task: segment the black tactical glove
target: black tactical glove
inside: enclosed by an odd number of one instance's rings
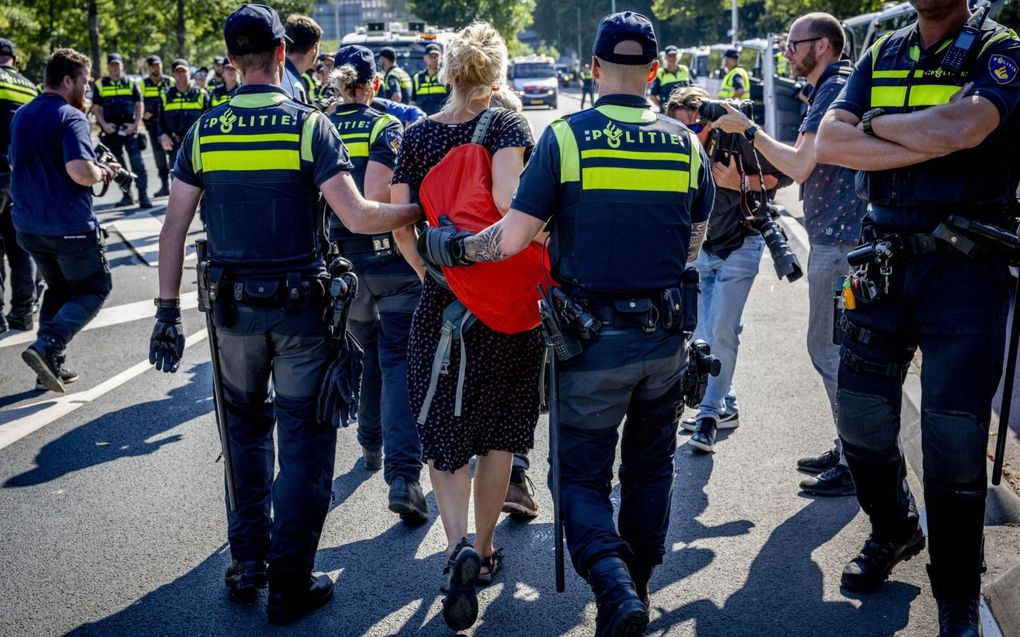
[[[357,411],[360,395],[364,353],[362,346],[351,333],[347,332],[342,343],[334,346],[334,350],[331,354],[331,360],[324,375],[317,402],[316,420],[321,424],[338,428],[347,426],[351,418]]]
[[[155,365],[156,369],[165,372],[172,373],[176,372],[180,364],[185,344],[181,318],[181,312],[179,307],[172,308],[158,308],[156,314],[156,322],[150,339],[149,362]]]
[[[458,231],[449,218],[444,215],[440,217],[440,226],[436,228],[428,227],[419,237],[417,246],[420,256],[427,262],[438,268],[439,266],[450,267],[464,265],[469,265],[473,262],[464,259],[464,240],[473,234],[467,231]]]

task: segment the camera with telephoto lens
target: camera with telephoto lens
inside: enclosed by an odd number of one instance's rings
[[[803,276],[803,270],[796,255],[789,246],[787,237],[781,225],[777,221],[783,209],[779,206],[770,202],[767,206],[767,214],[765,215],[746,220],[748,226],[759,233],[763,238],[772,258],[777,276],[781,279],[785,277],[790,282],[795,281]]]
[[[118,164],[116,159],[108,147],[100,143],[94,149],[97,157],[97,161],[105,166],[113,164],[117,164],[117,171],[113,178],[113,180],[122,191],[128,192],[133,182],[138,176]]]
[[[739,101],[731,100],[707,100],[701,104],[698,111],[701,118],[710,122],[714,122],[728,113],[723,104],[726,103],[743,114],[749,119],[753,120],[753,116],[754,102],[750,100],[743,100]]]

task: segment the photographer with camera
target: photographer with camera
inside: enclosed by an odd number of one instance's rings
[[[92,208],[91,185],[114,178],[122,169],[117,163],[102,164],[97,162],[85,113],[85,98],[89,88],[90,58],[72,49],[59,49],[51,55],[46,65],[43,94],[17,111],[12,122],[9,155],[12,171],[13,220],[19,244],[32,255],[47,285],[42,301],[37,340],[22,353],[22,359],[36,372],[40,386],[59,392],[65,392],[65,384],[77,380],[78,375],[63,367],[66,345],[96,315],[112,288],[110,269],[105,257],[105,241]]]
[[[701,87],[687,87],[675,90],[666,106],[666,115],[685,124],[697,134],[711,159],[711,171],[716,184],[716,195],[709,230],[701,252],[694,264],[701,276],[702,291],[698,311],[698,327],[694,337],[706,340],[721,363],[721,374],[709,378],[707,390],[697,414],[682,421],[683,429],[693,432],[689,445],[704,452],[713,451],[717,430],[735,428],[739,425],[737,400],[732,384],[742,327],[742,312],[759,269],[765,242],[762,233],[750,218],[758,211],[753,208],[764,190],[769,197],[779,187],[793,182],[769,164],[759,161],[749,140],[743,136],[724,133],[716,128],[712,121],[725,111]]]
[[[145,111],[141,92],[138,87],[123,75],[123,59],[120,54],[112,53],[108,56],[108,74],[94,83],[92,111],[101,130],[100,139],[120,164],[124,164],[123,158],[125,149],[137,182],[139,208],[152,208],[147,192],[147,176],[141,153],[147,140],[140,135],[139,128]],[[135,204],[128,188],[118,205],[127,206]]]
[[[837,418],[836,398],[839,346],[833,344],[833,297],[847,271],[847,255],[856,243],[867,204],[856,196],[853,171],[839,166],[818,163],[815,156],[815,137],[823,116],[844,86],[852,70],[850,62],[841,58],[846,36],[839,21],[827,13],[810,13],[796,20],[790,29],[784,53],[795,76],[804,77],[814,89],[809,100],[809,109],[794,147],[776,141],[759,129],[754,132],[754,147],[758,153],[802,184],[804,219],[811,247],[808,263],[809,315],[807,346],[812,362],[822,379],[831,406],[834,423]],[[855,488],[837,437],[834,447],[817,457],[800,459],[797,464],[799,470],[817,475],[804,480],[799,484],[806,493],[825,496],[853,495]],[[755,125],[746,117],[732,108],[714,124],[727,133],[742,133]]]

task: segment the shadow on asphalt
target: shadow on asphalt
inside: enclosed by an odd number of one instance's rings
[[[104,413],[95,419],[76,427],[42,447],[35,459],[36,467],[12,477],[2,484],[4,488],[26,487],[45,483],[70,473],[123,458],[147,455],[159,450],[162,446],[180,441],[181,436],[177,434],[149,440],[155,436],[212,411],[212,402],[208,394],[210,362],[190,367],[188,373],[192,376],[187,384],[171,390],[167,396],[159,400],[135,404],[120,410]],[[17,418],[28,414],[33,404],[17,410]]]

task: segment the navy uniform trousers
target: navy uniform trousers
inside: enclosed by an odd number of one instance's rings
[[[906,466],[898,441],[904,369],[918,347],[921,352],[923,481],[930,554],[929,574],[936,598],[976,597],[979,593],[986,484],[986,449],[992,399],[1000,379],[1008,302],[1007,266],[994,261],[973,259],[956,253],[933,253],[895,261],[888,296],[846,313],[852,324],[873,332],[870,338],[855,339],[845,335],[838,379],[838,427],[861,507],[869,516],[877,540],[903,542],[917,529],[918,513],[906,481]],[[869,361],[867,368],[860,365],[861,359]]]
[[[593,564],[604,557],[621,557],[631,566],[652,567],[662,563],[670,514],[677,427],[683,403],[681,381],[686,365],[685,340],[681,334],[660,329],[648,335],[639,328],[617,328],[606,325],[595,338],[585,343],[585,352],[576,358],[558,363],[560,472],[561,496],[566,540],[575,570],[584,578]],[[616,448],[623,419],[620,476],[620,503],[618,528],[614,523],[611,486]]]
[[[336,428],[316,422],[316,401],[329,357],[329,335],[317,305],[291,311],[238,304],[233,325],[216,330],[227,424],[232,454],[238,511],[228,513],[228,535],[233,558],[240,560],[269,560],[269,577],[274,581],[306,582],[312,567],[324,521],[330,505],[336,442]],[[274,481],[274,424],[277,428],[279,472]],[[276,399],[269,401],[270,376]]]

